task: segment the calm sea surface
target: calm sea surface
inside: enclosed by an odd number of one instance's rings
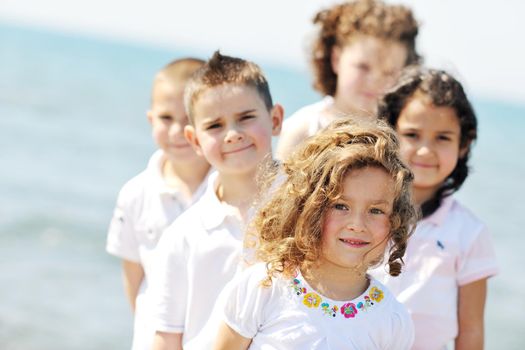
[[[119,261],[104,252],[107,227],[117,193],[125,181],[143,169],[154,148],[145,114],[148,105],[151,80],[156,70],[172,59],[195,52],[164,50],[26,29],[0,23],[0,349],[12,350],[55,349],[128,349],[130,344],[132,320],[122,292]],[[491,230],[501,269],[501,274],[490,280],[486,314],[487,349],[525,349],[525,281],[523,269],[525,265],[525,204],[525,162],[522,157],[525,149],[525,105],[513,105],[486,99],[473,99],[480,122],[480,138],[474,149],[473,174],[458,195],[466,205],[487,222]],[[319,99],[311,90],[308,74],[270,66],[262,65],[267,73],[275,100],[283,104],[288,115],[300,107]]]

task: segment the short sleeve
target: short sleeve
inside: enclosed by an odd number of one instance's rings
[[[224,309],[224,319],[225,323],[243,337],[248,338],[253,338],[262,324],[264,319],[264,308],[269,306],[267,304],[273,284],[269,287],[265,287],[260,284],[262,280],[266,277],[266,270],[264,264],[258,264],[248,269],[231,282],[229,294],[226,298]]]
[[[154,328],[158,331],[170,333],[184,333],[188,289],[187,256],[189,249],[183,232],[180,232],[183,226],[177,225],[178,221],[177,219],[163,234],[155,250],[155,255],[149,289],[147,293],[147,297],[152,305],[153,320]]]
[[[415,336],[414,325],[412,319],[409,314],[404,305],[401,304],[395,300],[395,309],[391,317],[390,333],[387,344],[383,344],[385,345],[384,349],[392,349],[407,350],[411,348],[414,342]]]
[[[133,227],[134,227],[133,220],[132,199],[129,192],[129,187],[127,185],[123,187],[118,196],[117,202],[109,227],[106,245],[106,251],[111,254],[124,259],[135,262],[140,263],[139,247]]]
[[[479,232],[464,250],[458,262],[458,285],[462,286],[475,281],[492,276],[498,273],[498,268],[494,250],[487,227],[483,225]]]

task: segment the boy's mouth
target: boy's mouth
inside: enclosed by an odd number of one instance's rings
[[[241,152],[250,148],[254,145],[253,144],[249,144],[249,145],[244,146],[231,150],[223,151],[224,156],[225,155],[237,153]]]

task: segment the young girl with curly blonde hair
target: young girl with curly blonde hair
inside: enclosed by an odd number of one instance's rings
[[[316,15],[313,21],[318,30],[311,53],[311,63],[314,74],[314,88],[324,96],[322,101],[302,108],[285,121],[277,150],[278,158],[283,159],[305,138],[314,134],[337,118],[346,118],[350,115],[367,117],[374,116],[378,101],[385,91],[393,85],[403,67],[418,61],[419,57],[416,50],[416,38],[418,31],[418,25],[409,8],[399,5],[386,4],[379,0],[356,0],[344,2],[321,11]]]
[[[234,281],[226,302],[224,317],[214,349],[408,349],[413,341],[413,326],[408,314],[383,285],[367,274],[368,267],[379,264],[388,248],[387,261],[392,275],[399,275],[407,240],[417,216],[410,198],[411,173],[399,158],[397,137],[385,123],[378,121],[368,121],[357,124],[348,121],[335,123],[322,132],[309,139],[281,166],[282,178],[279,185],[272,189],[272,195],[258,210],[252,226],[258,260],[263,261],[250,267]]]

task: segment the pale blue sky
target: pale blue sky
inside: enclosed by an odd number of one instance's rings
[[[263,1],[233,0],[147,0],[138,1],[116,0],[0,0],[0,20],[47,27],[77,33],[135,41],[172,48],[195,48],[202,52],[211,52],[219,47],[225,53],[246,57],[259,62],[283,64],[293,68],[307,69],[306,50],[312,30],[310,21],[314,13],[321,8],[337,2],[332,0],[267,0]],[[411,6],[422,25],[419,44],[428,64],[449,70],[462,80],[469,91],[481,95],[525,102],[525,90],[522,83],[525,79],[525,45],[519,43],[525,31],[525,22],[522,17],[525,9],[525,3],[519,0],[405,0],[389,1],[393,3],[401,2]]]

